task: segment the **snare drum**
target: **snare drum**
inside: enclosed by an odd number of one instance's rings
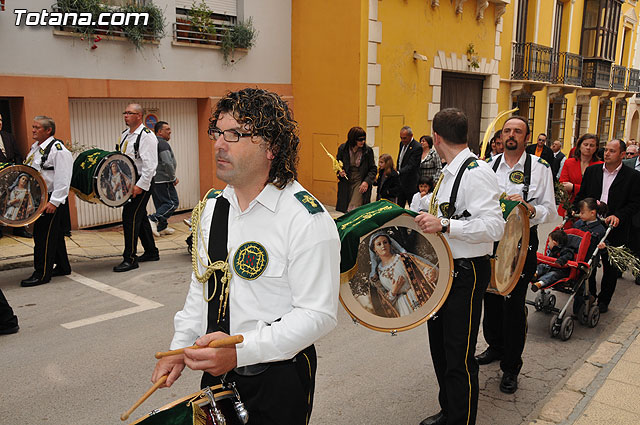
[[[128,201],[132,194],[137,176],[135,164],[131,158],[119,152],[110,152],[97,149],[91,149],[81,153],[74,161],[71,188],[80,199],[93,203],[100,203],[112,207],[119,207]]]
[[[248,421],[248,416],[233,386],[228,389],[219,384],[213,387],[207,387],[202,390],[173,402],[152,411],[131,424],[158,425],[244,425]]]
[[[45,209],[48,199],[47,187],[45,181],[35,168],[25,165],[15,165],[8,163],[0,163],[0,223],[7,226],[14,227],[22,227],[32,223],[37,220]]]

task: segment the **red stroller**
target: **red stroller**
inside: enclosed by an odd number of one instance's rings
[[[526,303],[535,307],[536,311],[543,311],[549,313],[554,313],[550,322],[549,329],[551,337],[559,336],[561,340],[566,341],[571,337],[574,329],[574,316],[566,311],[578,295],[584,300],[576,314],[578,320],[582,324],[593,328],[599,323],[600,312],[594,298],[589,293],[587,281],[591,274],[595,272],[597,266],[598,248],[587,258],[591,240],[591,233],[571,228],[565,230],[569,240],[567,244],[577,252],[573,261],[568,261],[566,265],[560,266],[555,263],[556,258],[537,253],[538,264],[545,264],[555,267],[570,268],[569,276],[560,279],[540,291],[533,302],[527,300]],[[548,288],[571,295],[562,309],[555,308],[556,297]],[[602,240],[604,241],[612,228],[608,228]],[[548,240],[544,250],[548,254]]]

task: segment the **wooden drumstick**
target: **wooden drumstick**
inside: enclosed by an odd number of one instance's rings
[[[212,348],[229,347],[243,342],[243,335],[235,335],[212,341],[206,346],[192,345],[194,346],[186,347],[181,349],[173,350],[165,352],[157,352],[154,357],[157,359],[173,355],[182,354],[186,348],[194,349],[207,348]]]
[[[150,389],[126,412],[120,416],[121,421],[126,421],[134,410],[136,409],[150,396],[162,385],[164,384],[167,379],[168,375],[166,375],[161,377],[158,381],[156,381]]]

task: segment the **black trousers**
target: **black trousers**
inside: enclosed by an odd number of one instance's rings
[[[43,213],[37,220],[34,225],[33,233],[34,243],[34,272],[33,276],[46,281],[50,279],[54,264],[64,271],[70,271],[71,267],[68,258],[65,241],[60,222],[61,218],[64,214],[69,214],[68,200],[63,204],[59,205],[54,213]]]
[[[147,216],[146,207],[150,197],[150,191],[144,191],[124,204],[122,214],[124,239],[125,245],[123,255],[125,261],[133,262],[136,257],[138,239],[139,237],[146,254],[158,254],[158,249],[156,248],[152,232]]]
[[[271,364],[267,370],[257,375],[251,376],[243,376],[231,371],[226,375],[225,382],[235,382],[242,401],[249,413],[249,425],[307,425],[312,411],[317,361],[315,346],[311,345],[296,355],[292,361],[279,362]],[[201,383],[202,388],[220,384],[220,378],[204,373]]]
[[[595,296],[597,293],[598,303],[600,304],[609,305],[617,283],[617,279],[621,276],[621,272],[616,267],[610,263],[608,254],[606,249],[601,251],[601,259],[603,271],[601,283],[601,288],[600,293],[597,292],[595,274],[595,270],[590,278],[589,283],[589,293]]]
[[[428,321],[429,341],[431,355],[439,386],[439,401],[441,408],[447,416],[447,424],[475,424],[476,419],[479,389],[478,376],[478,365],[475,359],[475,349],[481,316],[482,298],[490,279],[490,261],[484,258],[471,260],[455,260],[455,275],[449,295],[435,318]]]
[[[18,325],[18,320],[8,302],[1,289],[0,290],[0,327],[5,327],[9,328]]]
[[[525,310],[525,302],[527,290],[536,270],[537,263],[536,254],[538,247],[537,231],[531,230],[529,249],[522,275],[512,292],[507,297],[487,292],[484,297],[484,309],[483,330],[485,339],[489,345],[490,349],[502,355],[501,366],[502,371],[518,375],[522,366],[522,355],[526,341],[527,325]]]

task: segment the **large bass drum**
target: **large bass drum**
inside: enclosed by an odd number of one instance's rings
[[[519,280],[525,264],[528,252],[530,235],[528,211],[526,207],[518,202],[501,200],[501,204],[504,216],[506,220],[503,238],[499,242],[496,249],[495,258],[491,260],[492,268],[491,280],[487,292],[506,296],[514,289]]]
[[[340,297],[341,303],[354,320],[373,330],[393,333],[413,328],[423,323],[434,315],[444,303],[451,287],[453,266],[453,261],[449,246],[441,234],[423,234],[414,221],[415,213],[383,200],[360,207],[336,220],[341,241],[341,270]]]
[[[118,207],[127,202],[132,195],[137,176],[136,168],[132,159],[122,153],[105,151],[98,149],[91,149],[81,153],[74,161],[71,188],[80,199],[93,203],[100,203],[112,207]]]
[[[44,210],[48,201],[47,197],[48,195],[46,183],[38,171],[30,166],[24,165],[14,165],[10,163],[0,163],[0,223],[7,226],[14,227],[22,227],[32,223],[38,219]]]
[[[244,425],[248,416],[235,391],[231,389],[223,388],[220,384],[213,387],[209,387],[190,395],[177,400],[153,411],[132,423],[132,424],[157,425]]]

